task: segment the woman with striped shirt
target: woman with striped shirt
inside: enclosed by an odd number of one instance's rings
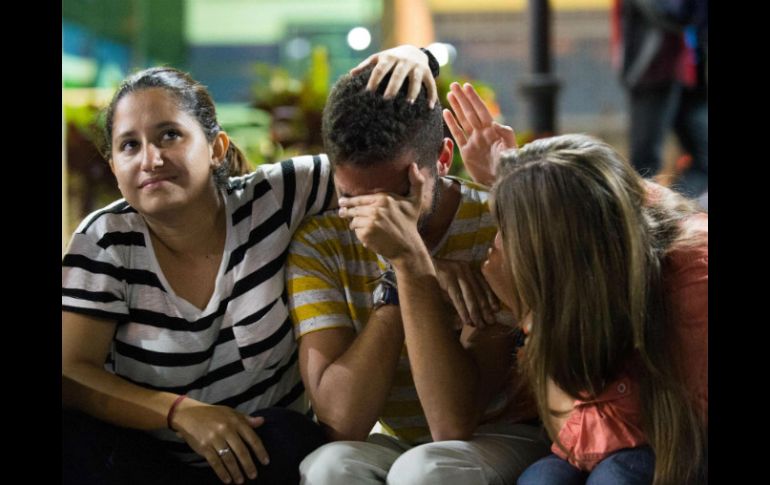
[[[62,262],[62,384],[64,415],[63,464],[65,483],[244,483],[296,483],[301,458],[324,441],[319,428],[306,415],[309,411],[297,366],[297,351],[285,302],[284,263],[291,235],[305,216],[315,214],[336,203],[329,164],[325,155],[298,157],[245,174],[246,160],[218,124],[214,104],[205,88],[180,70],[153,67],[129,77],[116,92],[106,114],[106,155],[124,198],[87,216],[77,228]],[[426,55],[412,46],[402,46],[368,58],[383,74],[394,71],[388,92],[396,92],[405,78],[434,87]]]

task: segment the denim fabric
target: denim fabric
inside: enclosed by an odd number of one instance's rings
[[[539,460],[526,469],[517,481],[517,485],[648,485],[652,483],[655,464],[654,454],[649,446],[638,447],[620,450],[610,455],[600,462],[590,473],[582,471],[553,454]]]

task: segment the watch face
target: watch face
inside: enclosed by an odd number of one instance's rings
[[[381,305],[390,304],[398,305],[399,303],[397,289],[386,283],[380,283],[375,289],[373,293],[373,304],[375,308]]]
[[[380,284],[378,284],[373,293],[373,303],[376,307],[377,306],[384,303],[383,301],[384,293],[384,285]]]

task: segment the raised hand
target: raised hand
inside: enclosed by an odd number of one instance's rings
[[[257,470],[251,456],[250,449],[263,465],[269,464],[269,457],[260,439],[254,430],[264,423],[264,417],[250,417],[228,407],[211,405],[187,399],[178,409],[171,424],[173,429],[183,438],[194,451],[206,459],[222,482],[227,483],[244,483],[243,472],[254,480],[257,476]]]
[[[375,90],[387,73],[393,71],[389,82],[383,95],[386,100],[396,96],[407,77],[409,80],[409,89],[406,98],[413,103],[419,94],[421,85],[426,85],[429,106],[432,110],[438,100],[437,87],[429,66],[427,55],[416,47],[409,45],[403,45],[371,55],[349,72],[354,75],[371,65],[375,65],[367,85],[366,90]]]
[[[517,148],[515,133],[510,126],[500,124],[494,121],[489,111],[471,84],[467,83],[461,87],[457,82],[451,84],[447,99],[455,114],[446,108],[443,112],[443,117],[460,150],[464,164],[472,178],[478,182],[489,186],[494,182],[501,152],[510,148]]]

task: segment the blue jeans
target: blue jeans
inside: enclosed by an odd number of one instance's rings
[[[637,485],[648,485],[652,483],[654,473],[655,461],[654,454],[649,446],[620,450],[610,455],[603,460],[589,473],[580,470],[553,454],[541,459],[528,467],[518,479],[517,485]]]

